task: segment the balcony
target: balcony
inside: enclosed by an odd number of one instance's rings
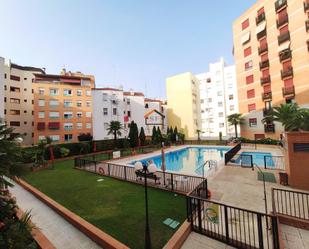
[[[267,133],[274,133],[275,131],[275,124],[271,123],[267,124],[265,124],[264,127],[264,132]]]
[[[286,41],[290,40],[290,32],[289,31],[283,34],[278,36],[278,43],[279,45]]]
[[[265,108],[264,107],[263,112],[264,117],[267,116],[271,115],[273,111],[273,109],[271,108]]]
[[[262,77],[260,79],[261,85],[263,85],[271,82],[271,77],[269,74],[268,76]]]
[[[293,75],[293,67],[289,67],[289,68],[285,70],[281,70],[281,79],[286,79],[284,78],[292,77]]]
[[[48,124],[48,128],[51,130],[59,130],[60,128],[60,122],[49,122]]]
[[[295,87],[293,86],[289,87],[283,87],[282,89],[283,97],[290,96],[295,96]]]
[[[263,53],[268,51],[268,45],[266,44],[267,45],[263,45],[258,48],[258,51],[259,55]]]
[[[277,0],[275,3],[275,8],[276,12],[277,12],[284,7],[288,6],[287,5],[287,0]]]
[[[257,38],[258,40],[266,36],[267,34],[266,29],[264,29],[264,30],[260,32],[257,34]]]
[[[305,12],[309,10],[309,1],[305,1],[304,4],[304,10]]]
[[[267,60],[260,62],[259,67],[260,65],[260,70],[265,68],[269,67],[269,61],[267,58]]]
[[[307,49],[309,53],[309,40],[307,40]]]
[[[262,13],[256,17],[256,25],[257,25],[266,19],[265,17],[265,13],[264,12]]]
[[[283,16],[285,17],[279,18],[278,17],[277,24],[277,28],[281,27],[282,26],[287,23],[288,23],[289,20],[288,15]]]
[[[306,27],[306,30],[308,33],[309,29],[309,19],[308,20],[307,19],[305,23]]]
[[[291,59],[292,57],[292,52],[289,48],[287,49],[286,49],[282,51],[279,53],[280,61],[280,62],[284,61],[288,59]]]
[[[272,92],[265,92],[267,93],[262,93],[262,99],[263,101],[268,100],[266,101],[272,100]]]
[[[37,125],[37,130],[45,130],[45,122],[38,122]]]

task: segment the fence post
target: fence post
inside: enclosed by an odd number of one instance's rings
[[[108,162],[108,174],[110,177],[110,164]]]
[[[97,165],[96,161],[94,161],[95,169],[95,174],[97,171]]]
[[[127,167],[126,166],[122,166],[124,167],[124,177],[127,182],[127,175],[126,172],[127,174],[126,169]]]
[[[278,223],[277,223],[278,221],[276,216],[271,216],[272,226],[272,230],[273,244],[273,248],[276,249],[280,249],[279,235],[278,232]]]
[[[224,209],[225,225],[225,229],[226,239],[226,243],[229,244],[229,236],[228,221],[228,217],[227,206],[224,205]]]
[[[173,176],[173,173],[171,173],[171,179],[172,191],[174,190]]]
[[[267,167],[266,162],[266,156],[264,154],[264,169],[268,168]]]
[[[259,243],[259,249],[264,249],[263,234],[262,226],[262,222],[261,218],[262,218],[261,214],[258,213],[257,216],[258,233]]]
[[[199,231],[201,234],[202,230],[202,225],[201,210],[202,212],[201,207],[201,201],[202,200],[198,199],[198,204],[197,202],[198,206],[198,225]]]

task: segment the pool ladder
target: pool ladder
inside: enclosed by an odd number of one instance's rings
[[[210,170],[211,168],[215,167],[216,169],[217,165],[217,161],[215,160],[207,160],[205,163],[195,170],[196,172],[199,171],[202,167],[203,178],[205,178],[205,166],[207,166],[207,163]]]

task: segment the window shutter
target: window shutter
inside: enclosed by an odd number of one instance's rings
[[[247,92],[247,97],[248,99],[256,97],[255,96],[255,90],[253,89],[249,90]]]
[[[265,85],[263,86],[264,92],[264,93],[268,93],[271,92],[271,85]]]
[[[288,25],[285,26],[281,28],[280,27],[279,33],[280,31],[280,35],[287,33],[289,29],[288,30]]]
[[[269,69],[264,70],[262,72],[262,76],[265,77],[269,76]]]
[[[250,75],[246,77],[246,84],[250,84],[254,82],[254,76],[252,75]]]
[[[246,19],[246,20],[242,22],[242,30],[247,29],[245,28],[249,27],[249,19]]]
[[[284,87],[292,87],[293,85],[293,79],[292,78],[284,80]]]
[[[244,49],[244,57],[246,57],[250,55],[251,55],[251,51],[252,53],[251,48],[252,47],[247,47],[249,48]]]
[[[249,112],[252,111],[256,110],[256,104],[249,104],[248,106],[248,110]]]

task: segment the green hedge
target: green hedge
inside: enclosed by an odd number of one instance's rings
[[[255,140],[248,139],[246,138],[241,137],[236,139],[238,141],[240,141],[244,143],[261,144],[278,145],[280,141],[278,140],[273,139],[269,138],[266,138]]]

